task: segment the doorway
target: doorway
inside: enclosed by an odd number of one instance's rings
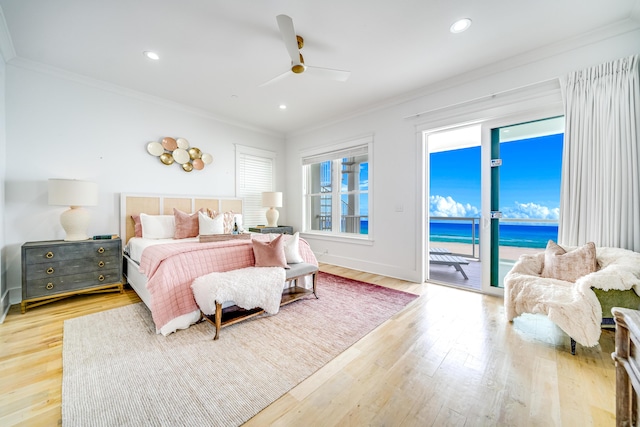
[[[426,134],[428,210],[427,231],[427,280],[490,293],[501,293],[505,276],[521,255],[542,252],[548,240],[557,240],[564,117],[555,117],[529,121],[508,119],[443,130]],[[449,262],[439,256],[440,252],[453,257]],[[455,266],[456,257],[464,258],[459,265]]]
[[[480,290],[482,282],[480,260],[479,240],[481,209],[481,125],[471,125],[429,134],[427,138],[428,160],[428,226],[427,253],[429,265],[428,274],[429,280],[467,289]]]

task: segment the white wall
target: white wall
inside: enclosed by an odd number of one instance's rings
[[[84,179],[97,182],[99,187],[99,206],[88,208],[92,216],[88,234],[119,234],[119,196],[121,192],[235,196],[235,143],[275,151],[278,156],[278,169],[284,170],[284,137],[224,123],[183,107],[107,85],[12,61],[7,66],[6,102],[7,106],[6,162],[6,186],[4,217],[7,281],[13,304],[21,300],[20,248],[24,242],[65,238],[58,216],[66,208],[47,205],[47,179],[52,178]],[[160,141],[163,136],[184,137],[193,145],[214,156],[214,162],[202,170],[186,173],[176,164],[165,166],[146,152],[147,141]],[[276,172],[279,187],[284,187],[284,172]]]
[[[287,206],[290,224],[299,229],[302,225],[302,177],[300,163],[300,152],[313,147],[327,145],[363,134],[374,134],[374,162],[370,166],[370,174],[374,175],[373,200],[374,216],[369,224],[374,237],[374,245],[367,246],[341,241],[332,241],[305,235],[320,260],[334,264],[414,281],[423,281],[423,261],[420,253],[425,233],[421,216],[423,201],[423,171],[419,157],[420,138],[416,129],[438,117],[442,123],[454,123],[463,108],[449,108],[444,117],[441,112],[416,114],[440,109],[556,78],[572,71],[640,52],[640,31],[634,23],[632,29],[613,34],[590,35],[588,39],[575,40],[524,55],[501,64],[497,64],[425,89],[420,96],[346,120],[287,136]],[[483,110],[470,114],[465,114],[465,118],[486,119]],[[397,212],[397,207],[403,207],[403,212]]]
[[[9,308],[9,294],[6,276],[6,264],[5,231],[4,219],[5,205],[4,196],[6,168],[6,123],[5,94],[6,66],[4,60],[0,54],[0,324],[3,320]]]

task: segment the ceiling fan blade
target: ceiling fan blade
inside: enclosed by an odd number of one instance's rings
[[[310,66],[306,66],[305,72],[303,73],[307,74],[322,78],[330,79],[343,82],[347,80],[350,75],[350,71],[332,69]]]
[[[288,15],[281,14],[276,17],[279,28],[286,48],[292,61],[293,65],[300,64],[300,54],[297,41],[296,34],[294,28],[292,19]]]
[[[289,70],[288,70],[283,73],[259,85],[258,87],[262,87],[273,84],[274,83],[283,79],[289,75],[294,74]]]

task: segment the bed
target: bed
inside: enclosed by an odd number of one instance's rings
[[[133,215],[145,214],[155,216],[172,215],[175,209],[187,213],[194,213],[201,209],[219,212],[233,212],[240,215],[243,211],[242,200],[237,198],[224,198],[193,196],[171,196],[132,194],[122,193],[120,203],[120,225],[124,251],[124,274],[127,282],[151,311],[158,333],[167,335],[180,329],[184,329],[199,321],[201,316],[191,290],[191,284],[195,278],[217,271],[226,271],[253,266],[255,262],[251,239],[235,239],[201,242],[198,237],[179,239],[164,238],[148,239],[137,237]],[[299,240],[299,252],[304,262],[317,265],[317,260],[306,241]],[[266,234],[254,234],[251,238],[267,240],[271,237]],[[233,305],[232,301],[225,305]]]

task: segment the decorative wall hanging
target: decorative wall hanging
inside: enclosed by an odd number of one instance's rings
[[[148,153],[159,158],[161,163],[165,165],[170,165],[174,163],[180,164],[182,168],[185,172],[190,172],[193,170],[201,170],[213,161],[213,156],[207,153],[203,153],[199,148],[194,147],[190,147],[188,141],[184,138],[179,138],[175,139],[170,137],[164,137],[161,142],[152,141],[147,144],[147,149]]]

